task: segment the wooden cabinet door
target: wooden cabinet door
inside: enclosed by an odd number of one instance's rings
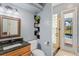
[[[27,56],[31,55],[30,45],[27,46],[19,49],[18,49],[8,53],[1,55],[4,56]]]
[[[29,50],[30,52],[31,47],[30,49],[30,45],[25,47],[24,47],[20,49],[18,49],[18,50],[21,55],[27,53]]]
[[[18,51],[16,50],[17,51],[8,52],[10,53],[3,54],[3,56],[18,56]]]
[[[31,51],[28,52],[22,55],[23,56],[30,56],[31,55]]]

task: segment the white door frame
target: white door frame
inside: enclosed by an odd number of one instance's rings
[[[62,11],[61,14],[61,29],[60,34],[61,32],[60,38],[61,36],[61,41],[60,45],[61,49],[62,49],[75,53],[77,53],[77,8],[75,7],[76,8],[72,8]],[[72,12],[74,13],[73,21],[72,19],[73,25],[73,40],[72,38],[73,42],[73,47],[71,48],[67,48],[69,47],[64,46],[64,42],[63,44],[64,40],[64,20],[62,19],[64,19],[63,15],[65,14],[63,13],[69,13]]]

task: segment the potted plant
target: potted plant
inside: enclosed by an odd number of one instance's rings
[[[35,15],[34,18],[35,19],[35,23],[38,23],[39,25],[40,21],[40,16]]]

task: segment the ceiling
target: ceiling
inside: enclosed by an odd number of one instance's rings
[[[3,5],[11,5],[11,4],[15,6],[23,9],[27,11],[35,14],[36,13],[38,13],[43,10],[43,9],[46,4],[47,3],[10,3],[6,4],[8,3],[3,3]],[[52,3],[52,5],[53,7],[58,5],[62,3]]]
[[[12,4],[18,7],[22,8],[30,12],[34,13],[38,13],[39,12],[44,8],[45,4],[46,3],[14,3]]]
[[[34,13],[39,13],[44,7],[46,4],[47,3],[13,3],[13,5],[14,5],[21,8],[26,10],[30,12],[36,14]],[[62,3],[52,3],[52,5],[53,7],[58,5]]]

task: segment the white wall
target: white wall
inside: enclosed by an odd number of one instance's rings
[[[24,11],[20,10],[21,18],[21,37],[22,35],[25,41],[33,40],[34,38],[34,15],[26,11]]]
[[[45,54],[49,56],[50,54],[51,56],[51,48],[52,40],[51,36],[52,34],[51,30],[52,26],[52,17],[51,13],[52,15],[51,10],[51,4],[46,4],[46,5],[43,10],[43,11],[38,14],[38,16],[39,14],[41,18],[40,21],[40,40],[37,41],[41,44],[42,49],[45,53]],[[49,42],[49,45],[46,45],[43,43],[48,42]]]
[[[19,9],[19,12],[21,16],[21,37],[22,35],[25,41],[33,40],[34,38],[34,15],[32,13],[25,11],[21,9]]]

